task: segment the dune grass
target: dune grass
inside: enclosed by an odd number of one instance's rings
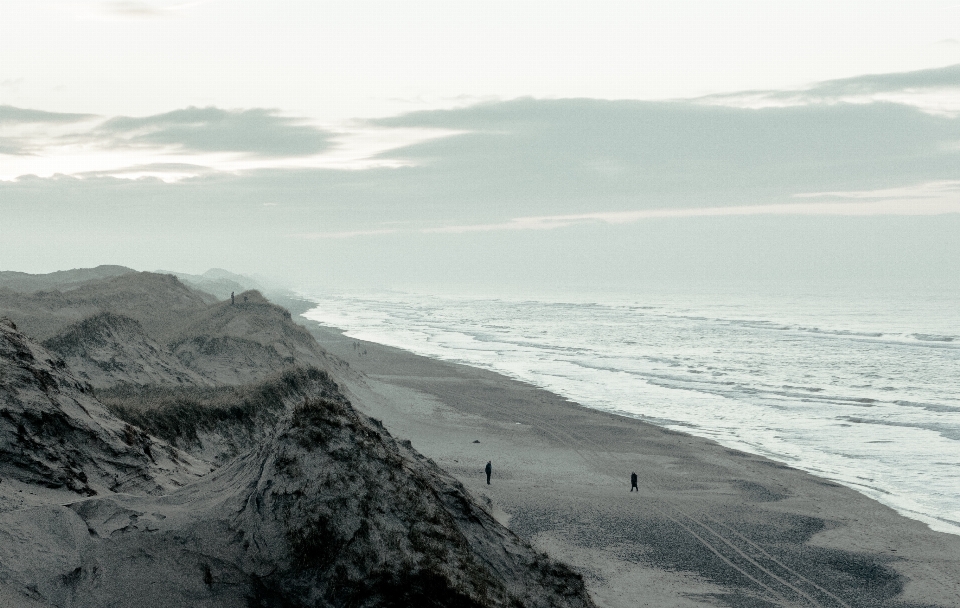
[[[97,397],[115,415],[125,421],[169,442],[178,444],[198,442],[198,432],[214,430],[225,425],[238,425],[250,428],[263,418],[275,418],[283,408],[285,400],[292,397],[310,394],[335,402],[346,401],[336,384],[325,371],[314,368],[291,368],[261,382],[242,386],[202,387],[176,387],[124,385],[97,391]]]

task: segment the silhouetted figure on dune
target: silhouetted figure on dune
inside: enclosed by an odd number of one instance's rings
[[[639,492],[638,485],[637,486],[638,481],[638,477],[636,473],[632,472],[630,477],[631,481],[631,487],[630,492],[633,492],[635,489],[638,493]]]
[[[485,467],[485,471],[487,480],[487,484],[490,485],[491,474],[492,470],[492,466],[490,461],[489,460]]]
[[[234,305],[235,303],[235,297],[234,292],[231,292],[231,305]]]

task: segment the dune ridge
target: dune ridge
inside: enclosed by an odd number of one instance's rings
[[[533,549],[502,524],[456,479],[354,407],[330,374],[347,366],[326,352],[282,309],[251,290],[232,304],[192,290],[171,276],[127,272],[65,291],[0,292],[0,311],[9,317],[0,323],[0,599],[11,598],[24,605],[103,607],[128,603],[132,595],[144,606],[594,606],[580,575]],[[46,349],[20,327],[18,313],[27,319],[26,327],[45,337]],[[203,344],[185,352],[184,344]]]

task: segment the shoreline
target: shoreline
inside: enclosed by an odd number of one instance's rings
[[[960,605],[960,537],[933,530],[852,489],[760,456],[727,448],[710,440],[666,429],[639,420],[581,406],[552,393],[488,370],[432,359],[387,346],[348,338],[338,329],[301,317],[323,348],[349,364],[339,370],[353,403],[461,480],[504,523],[538,548],[582,571],[599,606],[791,605]],[[487,486],[481,469],[488,459],[493,461],[493,485]],[[628,492],[630,471],[637,469],[640,492]]]
[[[498,318],[489,336],[463,317],[466,328],[447,327],[460,339],[478,339],[482,346],[448,344],[443,330],[422,316],[414,318],[409,326],[397,315],[386,311],[389,318],[381,335],[376,323],[353,323],[324,313],[306,320],[336,327],[342,321],[366,340],[405,349],[409,352],[451,363],[477,367],[558,394],[587,407],[715,441],[728,448],[766,457],[854,490],[938,531],[960,536],[956,505],[960,495],[954,483],[956,442],[948,431],[950,422],[918,410],[941,411],[939,404],[952,403],[950,385],[938,386],[938,394],[896,387],[892,377],[882,387],[858,376],[875,370],[862,367],[828,378],[831,367],[802,369],[791,376],[764,373],[755,378],[750,366],[763,367],[764,361],[745,361],[741,347],[729,364],[709,357],[690,363],[690,350],[658,355],[671,358],[670,367],[649,367],[644,352],[599,349],[594,333],[581,342],[579,335],[561,331],[556,340],[519,339],[508,318]],[[848,354],[857,344],[846,344],[839,348],[828,343],[826,356],[852,356],[868,362],[870,353]],[[322,305],[315,296],[302,296],[303,314]],[[583,353],[554,359],[552,348],[579,350]],[[791,323],[776,316],[762,316],[782,330]],[[846,330],[812,329],[813,333],[845,335]],[[421,338],[439,331],[437,344]],[[407,344],[403,337],[411,329],[415,333]],[[491,348],[504,356],[490,358]],[[497,332],[509,326],[513,333]],[[360,318],[366,307],[360,302]],[[521,352],[530,347],[529,358]]]

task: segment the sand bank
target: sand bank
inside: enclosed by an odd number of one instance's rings
[[[596,602],[602,606],[960,606],[960,537],[938,532],[848,488],[758,456],[732,450],[707,440],[583,407],[543,390],[484,370],[432,360],[397,349],[346,338],[338,330],[305,321],[323,347],[350,364],[339,372],[355,405],[456,476],[478,497],[486,497],[495,516],[538,547],[583,572]],[[489,459],[493,465],[493,483],[487,486],[482,468]],[[630,492],[630,472],[638,473],[640,492]]]

